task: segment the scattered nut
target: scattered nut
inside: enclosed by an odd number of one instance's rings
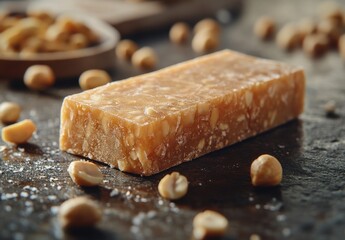
[[[341,33],[341,29],[330,20],[329,19],[325,19],[325,20],[320,21],[317,26],[317,32],[328,36],[330,45],[333,46],[337,47],[338,41],[340,37]]]
[[[219,237],[224,235],[226,230],[228,226],[228,221],[224,216],[217,212],[209,210],[200,213],[195,216],[193,220],[193,235],[195,239],[205,239],[211,237]]]
[[[7,124],[16,122],[19,118],[20,116],[21,110],[20,106],[16,103],[12,102],[4,102],[0,104],[0,122]]]
[[[171,28],[169,34],[169,35],[171,42],[178,44],[181,44],[186,42],[187,41],[190,34],[190,30],[189,26],[185,23],[181,22],[177,23],[175,23]]]
[[[95,225],[102,220],[102,212],[100,206],[94,201],[86,197],[75,197],[77,198],[70,199],[66,201],[60,206],[58,214],[58,218],[60,225],[64,228],[76,228],[91,227]]]
[[[116,47],[116,54],[119,59],[130,60],[134,53],[138,49],[138,45],[133,41],[129,40],[123,40],[119,42]]]
[[[67,170],[74,183],[75,183],[81,186],[96,186],[102,183],[103,181],[103,175],[97,165],[91,162],[85,161],[74,161],[72,162],[71,162]]]
[[[317,26],[316,22],[313,19],[307,18],[303,19],[298,23],[298,30],[302,39],[302,41],[304,40],[306,36],[317,33]]]
[[[157,62],[157,57],[153,49],[149,47],[143,47],[135,52],[132,57],[132,64],[136,67],[142,69],[150,69],[154,68]]]
[[[302,39],[297,27],[295,25],[291,24],[288,24],[281,28],[277,34],[276,41],[277,45],[281,48],[288,51],[293,50],[293,49],[298,47],[301,46],[301,41]]]
[[[194,29],[194,33],[196,34],[200,32],[205,31],[217,36],[220,34],[220,27],[218,22],[212,19],[208,18],[200,21],[195,25]]]
[[[319,7],[320,16],[325,19],[331,20],[332,21],[339,27],[341,27],[344,23],[344,9],[341,8],[336,2],[330,1],[326,1],[321,3]]]
[[[276,26],[275,22],[271,17],[263,16],[256,21],[254,27],[254,31],[255,35],[259,37],[261,39],[268,39],[272,37],[275,31]]]
[[[55,81],[55,76],[52,70],[49,66],[45,65],[34,65],[29,67],[26,71],[24,75],[24,84],[29,88],[33,90],[43,90],[53,85]]]
[[[79,84],[82,90],[87,90],[95,88],[106,84],[110,82],[111,80],[111,78],[107,72],[103,70],[93,69],[92,70],[88,70],[82,73],[79,78]]]
[[[327,116],[330,116],[335,115],[336,111],[336,105],[335,101],[331,100],[332,101],[329,101],[322,106]]]
[[[209,32],[205,31],[201,31],[201,32],[196,33],[192,40],[192,47],[195,52],[202,53],[209,52],[217,48],[219,44],[219,40],[218,36],[214,35]]]
[[[305,53],[311,57],[317,57],[321,56],[326,53],[327,50],[329,45],[329,42],[328,37],[322,34],[313,34],[311,35],[306,36],[303,42],[303,49]]]
[[[182,175],[177,172],[172,172],[174,173],[168,174],[159,181],[158,189],[161,196],[167,199],[175,200],[181,198],[186,195],[188,188],[188,181],[186,177]]]
[[[261,237],[257,234],[251,234],[249,240],[261,240]]]
[[[9,143],[17,144],[21,144],[25,143],[30,139],[32,135],[36,130],[36,125],[30,120],[27,119],[20,122],[7,126],[2,129],[2,140]]]
[[[260,156],[252,162],[250,170],[252,184],[255,186],[274,186],[279,185],[282,179],[282,167],[279,161],[274,157],[270,155],[266,154]]]

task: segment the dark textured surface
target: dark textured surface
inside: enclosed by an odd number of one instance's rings
[[[263,43],[255,39],[251,32],[252,22],[260,15],[270,13],[278,19],[280,23],[301,18],[305,15],[312,15],[317,1],[245,1],[242,14],[232,23],[224,26],[221,48],[230,48],[257,56],[280,60],[305,67],[307,76],[307,95],[305,112],[299,119],[260,135],[149,178],[143,178],[123,173],[100,164],[106,180],[99,188],[81,188],[72,183],[66,170],[70,161],[78,158],[58,150],[59,112],[63,97],[79,91],[77,84],[63,84],[43,93],[31,92],[22,87],[0,81],[0,102],[5,100],[18,102],[23,108],[21,119],[30,118],[38,124],[38,131],[29,144],[16,147],[0,143],[0,239],[191,239],[192,219],[197,212],[206,209],[213,209],[225,214],[230,224],[225,239],[248,239],[254,232],[264,239],[345,239],[345,66],[336,52],[329,52],[323,59],[311,60],[304,56],[302,52],[284,53],[272,43]],[[98,228],[80,232],[61,232],[56,219],[57,208],[64,200],[80,195],[90,195],[101,203],[104,210],[104,219]],[[250,183],[249,167],[252,160],[262,153],[274,154],[283,164],[284,176],[281,186],[267,189],[253,188]],[[178,47],[169,43],[166,31],[148,36],[137,36],[136,40],[142,45],[149,45],[156,49],[160,59],[159,68],[173,64],[196,56],[189,47]],[[175,202],[170,202],[160,198],[157,191],[157,184],[164,174],[176,170],[187,176],[190,182],[190,189],[185,198]],[[114,81],[140,73],[125,63],[119,63],[115,71]],[[329,100],[337,102],[337,117],[327,117],[320,106]]]

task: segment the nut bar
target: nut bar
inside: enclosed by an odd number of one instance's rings
[[[305,86],[304,71],[300,68],[273,61],[256,58],[228,50],[218,52],[147,74],[116,82],[77,94],[65,97],[61,111],[60,148],[64,151],[106,163],[123,171],[148,176],[232,144],[253,136],[284,123],[298,116],[303,110]]]

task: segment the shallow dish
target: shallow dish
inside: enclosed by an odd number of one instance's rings
[[[50,13],[57,15],[65,15],[84,23],[92,29],[100,38],[100,43],[91,47],[81,49],[62,52],[44,53],[37,53],[36,55],[23,57],[19,56],[12,56],[0,55],[0,79],[22,79],[24,73],[29,66],[36,64],[45,64],[50,66],[53,70],[57,78],[60,79],[75,77],[81,74],[83,71],[94,68],[101,69],[113,69],[115,62],[115,56],[114,51],[116,43],[119,41],[120,36],[117,30],[108,24],[102,21],[85,15],[80,13],[56,12],[52,12],[49,10]],[[22,2],[2,2],[0,6],[1,11],[12,12],[25,12],[36,8],[31,8],[30,3]]]

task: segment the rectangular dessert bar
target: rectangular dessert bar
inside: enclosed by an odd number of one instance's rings
[[[253,57],[228,50],[224,50],[219,52],[198,58],[151,73],[116,82],[94,89],[66,97],[61,110],[60,149],[64,151],[106,163],[123,171],[148,176],[211,152],[253,136],[284,123],[298,116],[303,110],[305,86],[304,71],[300,68],[273,61]]]

